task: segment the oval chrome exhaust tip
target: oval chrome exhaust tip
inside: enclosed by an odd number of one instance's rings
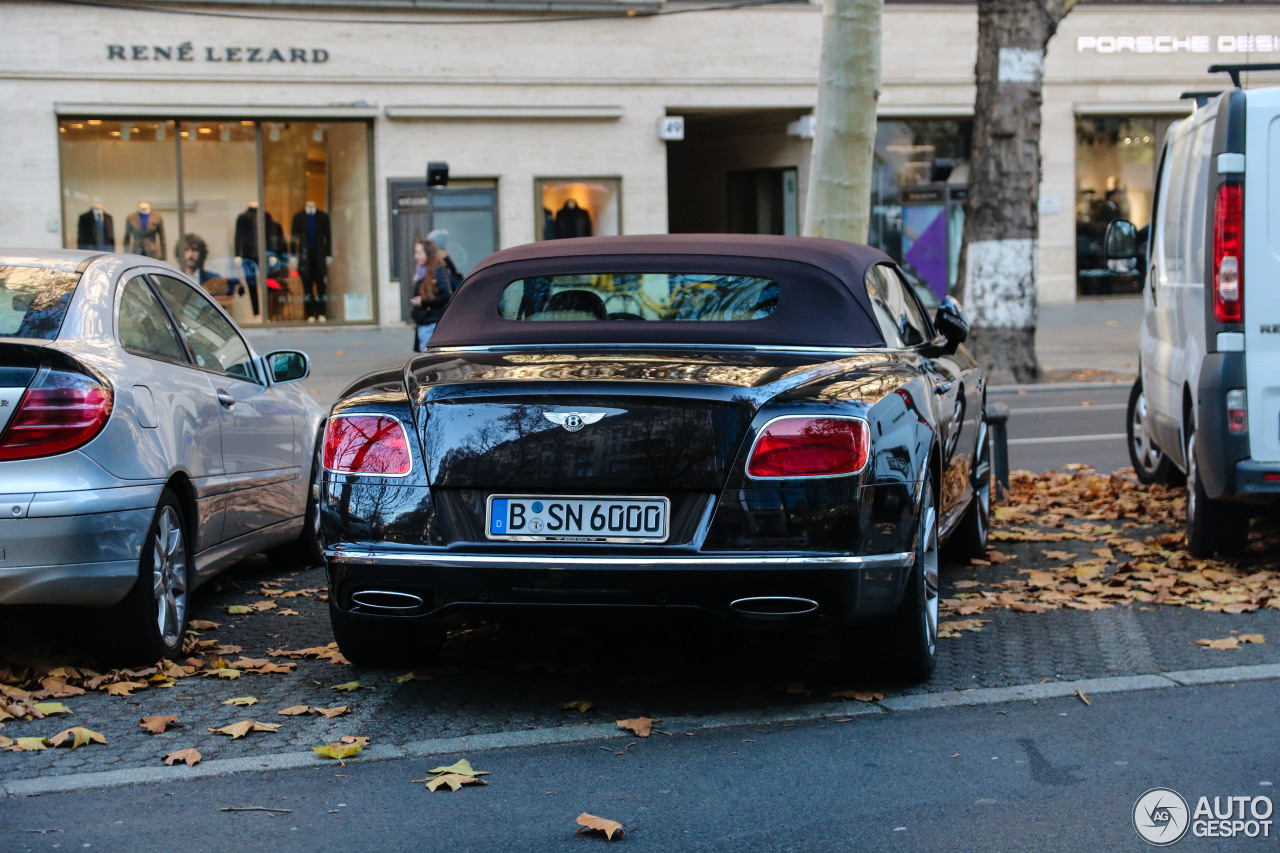
[[[731,602],[730,608],[737,613],[748,616],[760,618],[787,618],[808,615],[817,611],[820,605],[816,602],[808,598],[780,596],[745,597]]]
[[[352,601],[360,607],[387,612],[406,612],[421,608],[425,604],[424,599],[416,595],[408,593],[383,590],[362,590],[352,595]]]

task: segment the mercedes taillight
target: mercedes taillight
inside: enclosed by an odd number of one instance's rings
[[[376,414],[351,414],[332,417],[326,425],[323,454],[324,468],[337,473],[376,476],[405,476],[411,471],[411,457],[407,434],[400,420],[391,416]]]
[[[868,461],[870,438],[868,424],[860,418],[789,416],[775,419],[767,424],[755,441],[747,468],[748,475],[757,478],[823,477],[855,474],[863,470]]]
[[[68,452],[82,446],[99,434],[109,419],[113,404],[113,393],[111,387],[91,376],[61,368],[43,367],[19,400],[16,410],[0,437],[0,461],[37,458]]]
[[[1215,319],[1221,323],[1241,323],[1243,318],[1243,183],[1236,181],[1226,181],[1219,186],[1215,201],[1213,245],[1213,306]]]

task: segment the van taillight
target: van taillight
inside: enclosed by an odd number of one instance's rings
[[[1228,181],[1219,186],[1215,201],[1213,248],[1213,305],[1215,319],[1221,323],[1242,323],[1243,290],[1243,184],[1237,181]]]
[[[411,458],[406,431],[398,418],[383,415],[353,414],[336,416],[330,419],[326,425],[323,454],[324,468],[338,473],[380,476],[404,476],[411,471]]]
[[[113,404],[113,393],[110,387],[87,375],[66,370],[46,368],[41,370],[20,400],[8,426],[0,436],[0,460],[12,460],[38,458],[66,452],[82,446],[99,434],[109,419]]]
[[[816,477],[844,475],[858,473],[865,467],[869,456],[869,430],[866,421],[854,418],[793,416],[779,418],[768,423],[756,440],[747,468],[748,475],[754,478]]]

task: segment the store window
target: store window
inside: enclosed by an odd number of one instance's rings
[[[972,124],[970,119],[896,119],[878,121],[873,163],[869,243],[890,255],[918,288],[927,288],[942,299],[955,287],[963,228],[963,205],[967,192]]]
[[[66,246],[138,253],[166,260],[190,273],[242,324],[273,322],[370,322],[375,316],[373,274],[369,124],[363,121],[113,120],[66,118],[59,123]]]
[[[1080,296],[1121,295],[1139,293],[1142,288],[1156,166],[1160,142],[1172,119],[1160,117],[1082,117],[1076,119],[1076,258],[1077,292]],[[1107,224],[1118,218],[1130,220],[1139,230],[1139,246],[1142,262],[1134,272],[1119,272],[1108,269],[1103,247]]]
[[[621,180],[617,178],[540,179],[535,182],[535,193],[538,211],[535,231],[538,240],[591,236],[612,236],[621,234],[620,195]]]

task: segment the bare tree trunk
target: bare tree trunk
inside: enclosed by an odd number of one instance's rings
[[[876,106],[880,89],[881,20],[883,0],[824,0],[822,49],[811,172],[804,221],[804,234],[860,242],[867,241],[870,211],[872,158],[876,128]]]
[[[976,97],[969,184],[957,292],[965,304],[972,326],[969,347],[994,383],[1038,379],[1040,370],[1034,347],[1038,312],[1036,280],[1039,188],[1041,176],[1040,143],[1043,72],[1046,46],[1074,0],[978,0],[979,22],[976,73]]]

